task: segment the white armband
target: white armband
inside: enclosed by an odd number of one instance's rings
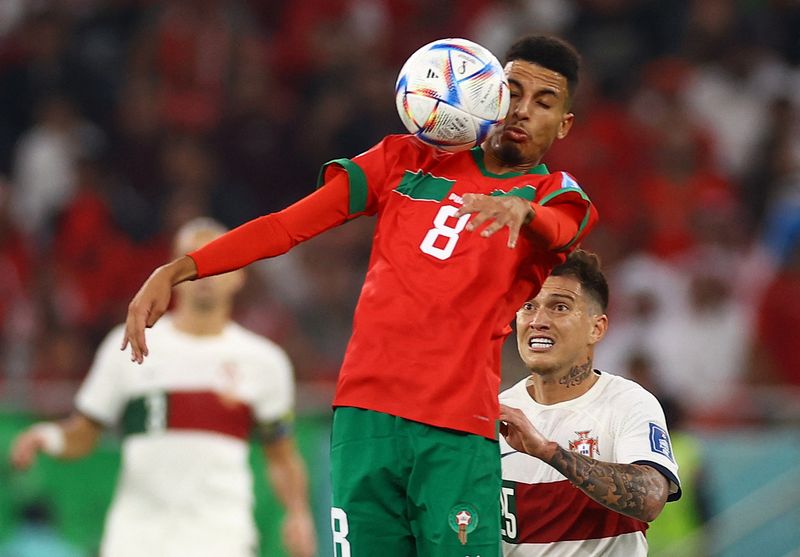
[[[42,438],[42,451],[51,456],[57,457],[63,454],[65,448],[66,442],[65,434],[63,428],[58,424],[51,422],[44,422],[34,426],[34,431]]]

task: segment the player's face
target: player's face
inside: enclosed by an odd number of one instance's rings
[[[177,304],[189,304],[197,310],[204,311],[209,311],[223,305],[231,304],[234,295],[240,290],[244,283],[244,271],[235,271],[229,273],[181,283],[176,287],[178,295]],[[216,232],[202,230],[181,239],[176,247],[177,253],[181,255],[196,250],[218,237]]]
[[[582,286],[578,280],[569,276],[552,276],[547,278],[537,296],[527,302],[518,310],[516,320],[518,350],[523,361],[531,371],[540,375],[551,375],[569,371],[573,366],[585,363],[590,356],[593,345],[601,339],[607,327],[607,319],[593,300],[583,293]]]
[[[508,166],[531,165],[538,164],[555,139],[566,137],[572,125],[575,116],[569,112],[568,83],[562,74],[532,63],[520,60],[515,60],[508,63],[505,68],[510,88],[510,106],[505,122],[488,140],[488,148],[497,158]]]

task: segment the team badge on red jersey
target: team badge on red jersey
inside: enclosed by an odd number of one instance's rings
[[[477,511],[472,505],[463,503],[455,506],[450,510],[448,517],[448,522],[450,526],[458,535],[459,540],[463,546],[467,544],[467,535],[476,529],[478,522],[478,515]]]
[[[598,441],[597,437],[589,437],[591,430],[579,431],[574,432],[578,435],[578,439],[569,441],[569,450],[570,450],[594,459],[599,452],[598,447]]]

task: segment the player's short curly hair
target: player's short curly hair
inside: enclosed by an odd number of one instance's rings
[[[550,276],[571,276],[578,280],[583,290],[596,300],[604,313],[607,309],[609,302],[609,289],[606,277],[601,269],[600,258],[595,254],[578,248],[568,256],[565,262],[553,268]]]
[[[567,80],[569,96],[573,97],[578,86],[581,58],[578,52],[571,44],[564,40],[556,37],[544,35],[529,35],[518,39],[508,49],[505,56],[505,63],[515,60],[521,60],[539,65],[563,75]]]

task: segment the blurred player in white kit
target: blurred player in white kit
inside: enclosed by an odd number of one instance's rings
[[[310,557],[316,554],[316,536],[309,506],[306,470],[292,436],[294,385],[292,366],[285,352],[279,346],[231,321],[233,298],[245,282],[242,270],[179,285],[175,308],[151,330],[152,355],[141,367],[119,350],[123,327],[113,329],[98,350],[91,369],[76,398],[75,411],[66,421],[38,423],[20,434],[13,443],[11,458],[16,468],[28,469],[40,451],[62,459],[79,458],[92,452],[104,428],[119,427],[123,436],[121,469],[115,495],[106,520],[101,550],[103,557],[159,556],[164,557],[252,557],[258,554],[258,537],[253,515],[253,482],[248,458],[251,433],[258,436],[269,464],[268,475],[274,492],[285,508],[283,542],[292,557]],[[227,229],[210,219],[200,218],[185,224],[176,234],[175,253],[187,253],[222,235]]]

